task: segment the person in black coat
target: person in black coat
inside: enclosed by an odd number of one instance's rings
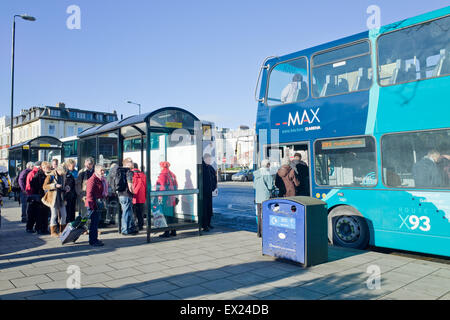
[[[413,165],[413,174],[415,182],[415,187],[438,187],[442,186],[442,179],[443,175],[439,170],[437,164],[440,160],[441,156],[439,152],[435,150],[432,150],[427,153],[427,156],[426,156]]]
[[[69,186],[70,190],[65,193],[66,207],[66,211],[67,215],[66,222],[69,223],[75,221],[76,203],[77,199],[76,186],[76,179],[72,173],[75,168],[75,161],[70,159],[65,162],[66,174],[65,186]]]
[[[208,231],[213,228],[211,225],[211,219],[213,214],[212,197],[212,192],[217,189],[217,177],[216,172],[211,165],[211,155],[206,153],[203,157],[202,167],[203,173],[203,212],[202,227],[204,231]]]
[[[296,188],[296,196],[310,196],[309,175],[309,168],[307,164],[303,161],[302,162],[302,157],[300,153],[295,153],[294,158],[295,159],[291,162],[291,166],[294,170],[296,174],[297,178],[300,183]]]
[[[31,181],[30,184],[32,190],[32,194],[39,196],[35,201],[34,206],[31,210],[36,210],[36,229],[37,233],[42,235],[49,234],[48,227],[48,220],[50,213],[50,208],[44,205],[41,200],[45,193],[43,187],[45,180],[47,176],[46,173],[51,171],[51,166],[49,162],[43,161],[41,167],[35,175]]]

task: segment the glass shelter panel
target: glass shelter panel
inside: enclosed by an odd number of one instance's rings
[[[95,138],[81,139],[79,141],[80,154],[80,158],[79,169],[80,169],[84,167],[84,163],[87,158],[92,157],[95,161],[96,155],[96,149],[97,147],[96,142],[96,138],[94,137]]]
[[[103,165],[106,170],[110,168],[113,163],[118,163],[118,135],[115,133],[110,133],[99,136],[98,147],[98,156],[97,163]]]
[[[140,170],[145,172],[146,156],[145,148],[146,144],[146,136],[138,137],[126,138],[123,142],[123,158],[131,158],[135,164],[137,164]]]
[[[158,220],[165,221],[170,227],[170,224],[194,223],[198,222],[197,211],[197,194],[198,190],[197,171],[197,146],[195,136],[188,131],[183,129],[178,129],[171,133],[151,132],[149,142],[147,146],[150,150],[151,203],[150,204],[152,212],[153,228],[163,227]]]

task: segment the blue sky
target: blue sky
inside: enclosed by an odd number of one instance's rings
[[[321,0],[315,1],[285,0],[171,1],[130,0],[125,1],[86,0],[1,0],[0,5],[0,115],[10,115],[11,28],[13,15],[27,13],[36,17],[37,21],[31,23],[18,18],[16,25],[15,114],[24,108],[65,102],[68,107],[117,112],[126,116],[139,113],[137,106],[126,104],[127,99],[142,103],[143,113],[168,105],[184,107],[203,119],[210,120],[222,127],[236,127],[242,124],[253,126],[256,116],[256,103],[254,99],[254,89],[260,65],[264,58],[271,55],[282,55],[366,30],[367,6],[374,4],[381,8],[381,24],[385,24],[447,6],[448,0],[406,1],[347,0],[343,1]],[[71,4],[81,8],[81,30],[69,30],[65,24],[70,14],[65,12]]]

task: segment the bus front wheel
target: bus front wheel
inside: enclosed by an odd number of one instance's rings
[[[365,249],[368,245],[370,236],[368,226],[366,221],[357,210],[349,206],[340,206],[331,210],[328,217],[328,236],[331,243],[338,246],[359,249]]]

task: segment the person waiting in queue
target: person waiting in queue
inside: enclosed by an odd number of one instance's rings
[[[84,204],[86,196],[86,185],[89,178],[93,175],[94,171],[94,159],[90,157],[85,160],[84,164],[84,168],[80,170],[76,179],[76,190],[77,196],[79,203],[78,207],[80,216],[84,216],[86,213],[86,208]]]
[[[159,191],[173,191],[178,189],[178,184],[177,179],[174,173],[169,169],[171,163],[164,161],[160,163],[161,171],[156,183],[156,190]],[[161,205],[163,213],[166,219],[167,223],[176,223],[177,220],[175,216],[175,207],[178,203],[178,199],[174,196],[158,196],[158,201]],[[176,236],[176,229],[172,229],[171,231],[165,231],[160,237]]]
[[[310,195],[309,186],[309,169],[307,164],[303,161],[302,162],[302,157],[300,153],[295,153],[294,155],[294,159],[291,163],[291,166],[294,170],[297,176],[297,178],[300,184],[296,187],[296,195],[299,196],[308,196]]]
[[[280,190],[279,197],[290,197],[296,195],[296,189],[299,185],[299,182],[295,174],[295,171],[291,168],[290,163],[290,159],[286,157],[282,159],[281,166],[277,173],[275,183],[276,187]]]
[[[213,197],[212,194],[217,188],[217,175],[214,169],[211,164],[212,160],[211,154],[205,153],[203,157],[202,168],[203,172],[203,218],[202,225],[203,231],[209,232],[208,231],[214,228],[211,224],[211,220],[213,215],[213,205],[212,201]]]
[[[66,170],[62,165],[58,165],[56,169],[51,171],[51,172],[46,178],[43,185],[43,189],[46,191],[45,195],[42,199],[43,204],[50,208],[51,213],[50,224],[51,237],[56,237],[58,234],[57,225],[58,227],[58,218],[60,218],[59,223],[60,228],[59,233],[61,233],[65,230],[67,216],[66,207],[65,193],[70,191],[70,187],[66,183]]]
[[[265,159],[261,161],[261,168],[254,172],[254,180],[253,184],[255,191],[255,202],[257,206],[257,236],[260,237],[262,236],[262,203],[270,198],[275,188],[273,176],[270,172],[270,164],[269,160]]]
[[[72,159],[68,159],[65,163],[66,173],[66,184],[71,189],[65,194],[66,206],[67,218],[67,222],[73,222],[75,219],[76,203],[77,199],[76,188],[76,184],[77,172],[75,169],[76,162]]]
[[[88,215],[91,220],[89,230],[89,244],[92,246],[103,246],[104,244],[102,241],[98,240],[98,226],[100,217],[99,216],[99,210],[103,208],[104,190],[104,184],[102,181],[105,171],[102,165],[96,165],[94,170],[94,174],[88,179],[86,186],[86,198],[85,205],[87,209]]]

